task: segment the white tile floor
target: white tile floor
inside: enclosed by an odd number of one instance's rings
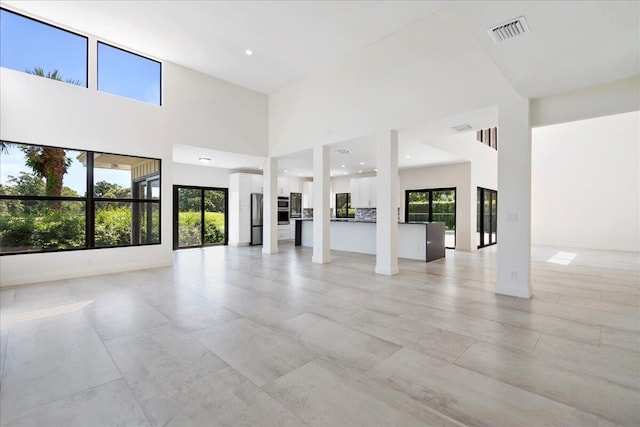
[[[311,251],[283,244],[280,255],[263,256],[258,248],[217,247],[176,252],[174,267],[1,289],[0,297],[2,322],[0,326],[1,426],[258,425],[489,425],[512,426],[563,425],[571,426],[640,425],[640,255],[633,253],[562,249],[576,255],[568,265],[546,262],[561,250],[553,248],[533,249],[534,299],[526,300],[494,295],[495,246],[472,254],[449,251],[446,259],[430,263],[401,261],[401,274],[390,278],[373,274],[374,257],[336,252],[330,265],[311,264]]]

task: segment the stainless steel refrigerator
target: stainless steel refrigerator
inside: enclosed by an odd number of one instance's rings
[[[250,245],[262,245],[263,241],[263,194],[253,193],[251,196],[251,238]]]

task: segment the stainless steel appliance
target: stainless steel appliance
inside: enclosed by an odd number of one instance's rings
[[[277,213],[278,221],[278,225],[289,225],[289,217],[290,213],[289,204],[289,197],[278,197],[278,208]]]
[[[251,196],[251,234],[250,245],[262,245],[263,241],[263,194],[253,193]]]

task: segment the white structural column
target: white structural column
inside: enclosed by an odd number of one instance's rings
[[[398,209],[397,205],[398,199],[398,134],[396,130],[391,130],[376,133],[377,172],[376,186],[377,190],[377,213],[376,236],[376,261],[375,272],[379,274],[392,275],[399,273],[398,260]]]
[[[313,218],[313,251],[312,262],[321,264],[330,262],[330,214],[330,152],[328,146],[318,146],[313,149],[313,159],[314,174],[313,188],[314,194],[313,201],[314,205]]]
[[[277,210],[277,159],[269,157],[266,161],[263,170],[263,245],[262,252],[265,254],[274,254],[278,253]]]
[[[531,260],[531,130],[529,118],[529,99],[521,99],[512,102],[499,105],[498,147],[498,232],[496,293],[526,298],[530,298],[533,293],[530,280]]]

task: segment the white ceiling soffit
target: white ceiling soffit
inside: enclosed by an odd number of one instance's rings
[[[401,130],[399,137],[401,142],[408,142],[423,141],[426,139],[437,139],[466,132],[474,133],[477,130],[493,127],[498,125],[498,106],[493,106],[485,108],[467,112],[451,115],[412,126]],[[455,126],[469,124],[470,129],[460,132],[454,129]]]
[[[248,155],[209,149],[201,147],[189,146],[187,145],[173,144],[173,161],[179,163],[228,169],[245,169],[258,170],[264,165],[265,159],[264,157]],[[199,158],[206,158],[211,160],[207,163],[203,163]]]
[[[269,93],[294,82],[413,23],[438,9],[442,2],[423,1],[152,1],[4,1],[3,4],[89,34],[95,35],[113,43],[214,76],[263,93]],[[252,57],[244,54],[247,49],[254,51]]]
[[[372,135],[348,140],[330,145],[330,172],[332,177],[351,176],[374,173],[377,166],[375,147],[375,139]],[[400,137],[398,159],[398,164],[400,169],[419,167],[424,167],[461,162],[467,160],[459,156],[430,146],[419,140],[403,141]],[[278,167],[280,175],[310,178],[313,176],[313,159],[312,150],[305,150],[278,158]],[[343,154],[338,152],[347,150],[350,152]]]
[[[469,29],[508,80],[523,97],[536,98],[570,91],[634,76],[640,74],[640,1],[611,1],[502,1],[490,2],[474,1],[454,2],[457,11],[465,20]],[[488,28],[511,21],[523,15],[528,23],[529,31],[514,38],[495,44],[487,33]]]

